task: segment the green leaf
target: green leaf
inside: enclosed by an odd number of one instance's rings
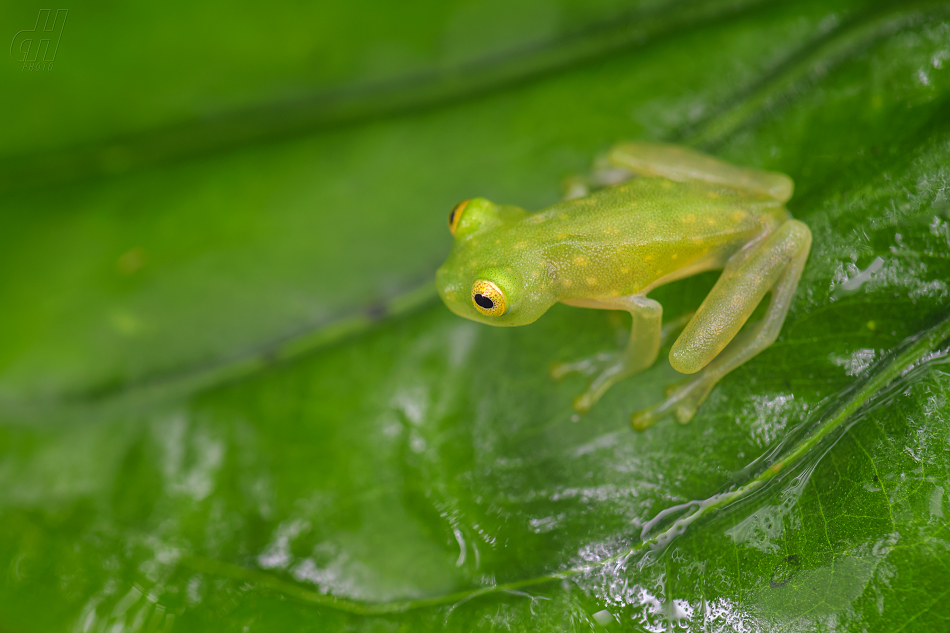
[[[230,30],[213,30],[220,11],[130,9],[71,12],[53,70],[42,76],[10,66],[1,81],[24,98],[4,103],[7,120],[23,121],[0,134],[3,230],[0,241],[0,621],[3,631],[396,630],[941,630],[950,616],[948,500],[950,280],[950,12],[942,3],[539,2],[514,10],[506,4],[384,7],[371,20],[357,8],[242,7],[229,9]],[[557,199],[562,178],[586,170],[597,153],[624,138],[666,139],[699,147],[735,162],[787,172],[797,184],[789,209],[814,231],[812,254],[779,341],[721,381],[690,425],[663,424],[638,435],[626,424],[631,412],[658,400],[676,375],[666,362],[616,387],[587,415],[570,410],[581,381],[550,382],[548,365],[614,346],[626,325],[616,314],[557,306],[530,328],[489,328],[454,317],[434,298],[430,277],[450,245],[444,217],[453,202],[475,194],[536,209]],[[716,277],[700,276],[655,292],[670,318],[696,307]],[[20,8],[10,32],[33,26],[33,11]],[[191,46],[168,49],[176,32]],[[57,115],[44,126],[40,107]]]

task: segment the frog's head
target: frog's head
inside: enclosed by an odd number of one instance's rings
[[[502,326],[518,326],[535,322],[555,301],[544,280],[548,275],[541,275],[534,254],[537,250],[522,246],[523,242],[514,238],[520,232],[511,226],[525,216],[526,212],[518,207],[497,205],[483,198],[477,198],[457,204],[449,214],[449,228],[455,238],[452,251],[448,259],[437,271],[436,278],[437,289],[445,304],[457,315],[491,325]]]

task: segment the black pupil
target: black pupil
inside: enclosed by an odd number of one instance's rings
[[[488,297],[481,294],[474,294],[474,300],[478,305],[484,309],[489,310],[494,308],[494,302]]]

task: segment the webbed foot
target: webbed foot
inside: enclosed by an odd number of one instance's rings
[[[645,430],[654,424],[667,418],[675,417],[679,423],[686,424],[692,419],[699,407],[710,393],[716,382],[700,377],[673,386],[668,392],[665,400],[657,404],[634,413],[631,417],[631,425],[634,430],[641,431]]]
[[[556,363],[551,370],[552,379],[560,380],[571,374],[577,373],[588,377],[594,376],[587,390],[574,399],[574,409],[579,412],[586,412],[601,398],[611,386],[625,378],[643,371],[653,364],[656,354],[630,354],[629,350],[625,352],[616,351],[604,352],[574,362]],[[671,321],[661,328],[659,345],[666,345],[682,329],[692,316],[692,312]]]
[[[625,359],[624,355],[619,352],[603,352],[591,357],[568,363],[558,363],[553,366],[551,372],[552,378],[559,380],[573,373],[577,373],[587,376],[595,376],[586,391],[574,399],[574,409],[579,412],[585,412],[593,406],[613,384],[633,373]]]

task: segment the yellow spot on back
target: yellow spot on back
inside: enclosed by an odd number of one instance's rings
[[[716,220],[714,218],[710,217],[711,218],[707,218],[706,222],[708,226],[713,226],[716,224]]]
[[[688,214],[685,216],[683,216],[682,221],[687,224],[695,222],[696,218],[697,217],[693,214]]]
[[[651,221],[646,223],[646,225],[648,229],[652,230],[656,228],[656,223]]]
[[[528,242],[524,241],[519,241],[514,245],[516,249],[522,249],[526,247]]]
[[[678,257],[678,253],[673,253],[671,256],[671,260],[676,260]]]
[[[672,188],[673,184],[671,181],[667,180],[663,180],[660,182],[660,186],[666,189]]]
[[[596,278],[592,277],[588,277],[586,280],[586,284],[593,286],[593,285],[597,285],[598,282]]]
[[[532,271],[531,275],[530,275],[532,279],[536,279],[539,278],[540,274],[540,271],[536,270],[534,271]]]
[[[568,235],[564,233],[560,233],[558,234],[557,235],[557,240],[564,240],[567,236]]]
[[[563,279],[562,281],[562,285],[569,287],[570,286],[573,284],[572,280],[568,279]]]
[[[587,258],[583,256],[576,256],[573,261],[575,265],[580,266],[586,266],[587,264]]]
[[[747,215],[745,211],[740,210],[733,213],[731,217],[734,221],[738,222],[744,219]]]
[[[629,273],[629,268],[625,267],[623,267],[620,269],[622,273]]]
[[[721,196],[717,193],[715,192],[708,192],[707,195],[707,197],[715,199],[720,197]]]
[[[649,261],[653,259],[655,257],[651,254],[649,254],[642,257],[643,261]]]
[[[567,220],[569,217],[570,216],[566,213],[562,213],[560,216],[560,219],[565,220]]]

